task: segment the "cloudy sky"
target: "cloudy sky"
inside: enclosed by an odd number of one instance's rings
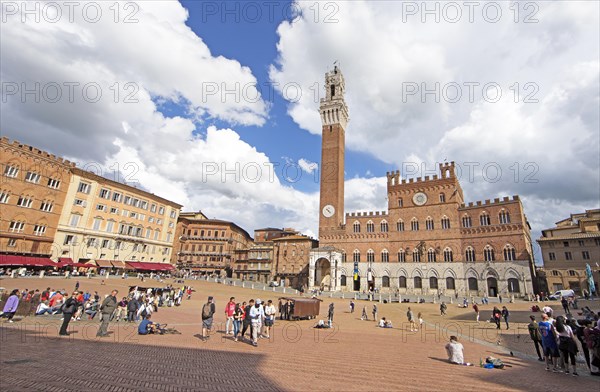
[[[181,203],[185,210],[201,210],[209,216],[234,221],[251,232],[260,226],[293,227],[313,236],[317,233],[320,144],[319,97],[323,97],[323,75],[337,61],[345,76],[347,101],[351,119],[347,131],[346,178],[346,211],[386,209],[385,172],[398,169],[410,177],[430,174],[440,161],[456,161],[467,201],[519,194],[537,238],[539,231],[572,213],[598,207],[600,198],[599,2],[590,1],[520,2],[475,2],[468,7],[461,2],[413,2],[252,2],[132,1],[128,2],[34,3],[25,14],[20,2],[2,2],[1,47],[2,113],[1,134],[73,159],[83,167],[101,167],[107,177],[136,183],[152,192]]]

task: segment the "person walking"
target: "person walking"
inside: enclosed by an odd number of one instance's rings
[[[138,300],[134,295],[129,301],[127,304],[127,322],[135,322],[137,313],[139,306],[140,308],[140,304]]]
[[[442,316],[445,315],[446,315],[447,306],[444,301],[440,305],[440,312]]]
[[[551,363],[553,365],[552,369],[554,373],[559,372],[557,365],[557,358],[560,356],[557,343],[556,331],[554,325],[549,320],[549,316],[543,312],[542,316],[542,320],[538,324],[539,331],[542,339],[542,344],[544,351],[544,356],[546,360],[546,370],[549,371]]]
[[[204,304],[202,310],[202,340],[206,342],[209,337],[208,333],[212,327],[214,312],[215,314],[215,305],[213,301],[213,297],[209,295],[207,303]]]
[[[572,376],[578,376],[576,365],[575,357],[578,351],[577,345],[574,339],[574,335],[572,329],[566,322],[564,316],[557,316],[555,327],[559,340],[558,346],[561,358],[564,363],[564,373],[569,375],[569,361],[572,366]]]
[[[262,321],[265,315],[260,299],[257,299],[254,306],[250,310],[250,318],[252,326],[252,343],[255,348],[258,344],[258,336],[260,333],[262,325]]]
[[[250,328],[250,336],[252,336],[252,326],[250,316],[250,311],[251,309],[254,305],[254,299],[250,299],[248,305],[245,304],[245,301],[242,305],[242,307],[244,311],[244,316],[242,326],[241,337],[243,341],[245,338],[245,334],[248,328]]]
[[[494,307],[492,313],[492,317],[497,327],[497,329],[501,329],[500,325],[502,314],[500,310],[495,306]]]
[[[118,294],[118,290],[113,290],[110,295],[105,298],[100,308],[101,313],[102,317],[102,322],[100,327],[96,335],[98,337],[104,337],[108,336],[108,328],[111,316],[117,307],[117,300],[116,295]]]
[[[77,299],[78,292],[76,290],[65,302],[63,306],[63,322],[59,332],[59,336],[67,336],[70,334],[67,332],[69,323],[79,306]]]
[[[351,300],[350,303],[350,313],[354,313],[355,304],[353,300]]]
[[[328,311],[328,324],[329,328],[332,328],[334,313],[334,304],[332,303],[330,303]]]
[[[373,316],[373,320],[376,321],[377,321],[378,317],[378,308],[376,304],[375,305],[374,303],[372,312]]]
[[[12,320],[17,310],[19,303],[19,289],[14,289],[11,293],[6,301],[1,317],[7,318],[8,323],[13,323],[14,321]]]
[[[476,322],[479,324],[480,313],[478,305],[475,302],[472,307],[474,311],[476,314]]]
[[[415,322],[414,315],[410,307],[408,307],[407,313],[407,317],[410,324],[410,330],[411,332],[415,332],[419,330],[418,329]]]
[[[504,307],[503,305],[502,309],[501,314],[504,319],[504,320],[506,324],[506,328],[508,331],[509,327],[509,312],[505,305]]]
[[[240,332],[242,323],[243,321],[244,313],[243,309],[239,303],[237,303],[235,308],[233,318],[234,341],[238,342],[238,336]]]
[[[531,321],[528,325],[528,330],[531,338],[534,344],[539,361],[544,361],[541,354],[540,349],[542,345],[542,338],[534,315],[530,315],[530,319]],[[543,346],[542,349],[543,352]]]
[[[232,296],[227,304],[226,303],[225,310],[226,322],[225,335],[234,334],[233,327],[234,314],[236,305],[234,296],[233,298]]]
[[[270,336],[272,328],[273,327],[275,318],[276,310],[275,306],[273,304],[272,300],[268,300],[267,302],[267,306],[264,307],[264,311],[265,317],[264,316],[265,337],[270,340]]]
[[[363,320],[368,321],[368,317],[366,309],[366,306],[364,306],[362,311],[361,320]]]

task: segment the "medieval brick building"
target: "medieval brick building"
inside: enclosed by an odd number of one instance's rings
[[[532,293],[533,260],[529,226],[519,196],[498,198],[472,203],[465,203],[461,186],[455,174],[454,162],[439,164],[439,174],[432,177],[401,179],[399,171],[387,173],[388,211],[344,213],[344,156],[345,130],[349,117],[344,97],[345,83],[341,71],[336,67],[326,74],[326,97],[321,100],[322,142],[319,235],[320,248],[311,251],[309,270],[309,286],[336,290],[361,291],[375,288],[421,295],[444,293],[448,295],[524,295]]]

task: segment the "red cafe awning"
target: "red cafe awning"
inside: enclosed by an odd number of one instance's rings
[[[168,263],[141,262],[132,262],[130,261],[125,263],[129,265],[129,266],[137,270],[146,271],[169,271],[173,269],[172,265]]]
[[[0,254],[0,265],[13,266],[28,266],[47,267],[56,266],[56,264],[47,257],[35,257],[31,256],[11,255]]]
[[[113,265],[112,265],[110,260],[95,260],[96,263],[99,267],[104,268],[113,268]]]

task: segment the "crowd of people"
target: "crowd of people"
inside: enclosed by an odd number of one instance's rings
[[[584,308],[581,314],[582,318],[576,320],[570,312],[555,317],[553,309],[546,305],[542,310],[541,319],[538,323],[534,315],[529,316],[531,321],[528,326],[530,336],[534,344],[539,361],[546,362],[546,371],[561,372],[578,376],[576,361],[576,357],[581,348],[587,367],[592,375],[600,376],[600,311],[597,315],[588,308]]]

